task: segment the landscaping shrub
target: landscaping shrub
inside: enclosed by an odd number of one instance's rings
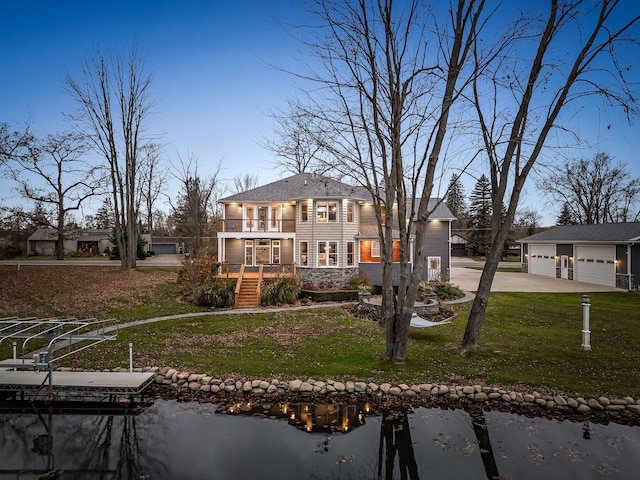
[[[218,308],[232,307],[235,300],[235,280],[231,280],[218,278],[213,278],[208,281],[206,285],[196,289],[193,296],[196,305]]]
[[[279,277],[263,285],[261,295],[261,303],[265,305],[293,304],[297,300],[300,293],[300,283],[297,277],[286,276],[284,277]]]
[[[20,248],[13,245],[0,245],[0,259],[12,259],[22,255],[22,252]]]
[[[215,256],[207,256],[194,259],[185,260],[182,267],[178,272],[178,276],[177,283],[184,297],[195,297],[196,292],[203,292],[209,289],[215,279],[215,276],[219,268],[220,264]]]
[[[463,297],[464,293],[457,287],[447,282],[431,282],[423,281],[419,283],[418,288],[417,298],[421,299],[423,294],[430,293],[436,293],[438,300],[450,300]]]
[[[370,279],[364,272],[360,272],[359,274],[349,279],[348,284],[351,289],[356,290],[363,292],[370,292],[374,289],[372,283]]]

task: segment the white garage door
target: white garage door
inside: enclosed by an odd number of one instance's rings
[[[529,273],[553,277],[556,278],[556,263],[555,258],[556,248],[555,244],[551,245],[531,244],[529,247]]]
[[[603,285],[615,286],[615,246],[576,246],[575,279],[578,281]]]

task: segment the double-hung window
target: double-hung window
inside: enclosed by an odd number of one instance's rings
[[[355,206],[354,202],[350,201],[347,201],[346,206],[346,222],[351,223],[355,222]]]
[[[380,256],[380,244],[379,240],[372,240],[371,243],[371,257],[374,257],[379,258]]]
[[[353,266],[355,263],[355,253],[354,242],[350,241],[346,243],[346,260],[347,266]]]
[[[300,265],[304,266],[308,265],[308,242],[304,241],[301,241],[299,245],[300,247]]]

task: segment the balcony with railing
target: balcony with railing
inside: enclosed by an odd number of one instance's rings
[[[291,233],[295,232],[295,219],[278,219],[264,220],[244,218],[242,219],[220,219],[218,222],[218,232],[227,233],[225,232],[242,233]]]

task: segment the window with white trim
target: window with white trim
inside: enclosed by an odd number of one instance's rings
[[[371,257],[380,257],[380,244],[379,240],[372,240],[371,243]]]
[[[346,201],[346,222],[351,223],[355,222],[355,206],[354,202],[350,201]]]
[[[333,241],[329,241],[327,242],[318,242],[318,249],[317,264],[319,267],[330,266],[338,266],[338,251],[337,242]]]
[[[353,266],[355,263],[355,243],[352,241],[350,241],[346,243],[346,260],[347,266]]]
[[[304,265],[304,266],[308,265],[308,242],[305,241],[301,241],[299,245],[300,253],[300,265]]]
[[[334,201],[317,201],[316,204],[316,222],[319,223],[328,223],[326,222],[334,223],[338,221],[338,203]]]

